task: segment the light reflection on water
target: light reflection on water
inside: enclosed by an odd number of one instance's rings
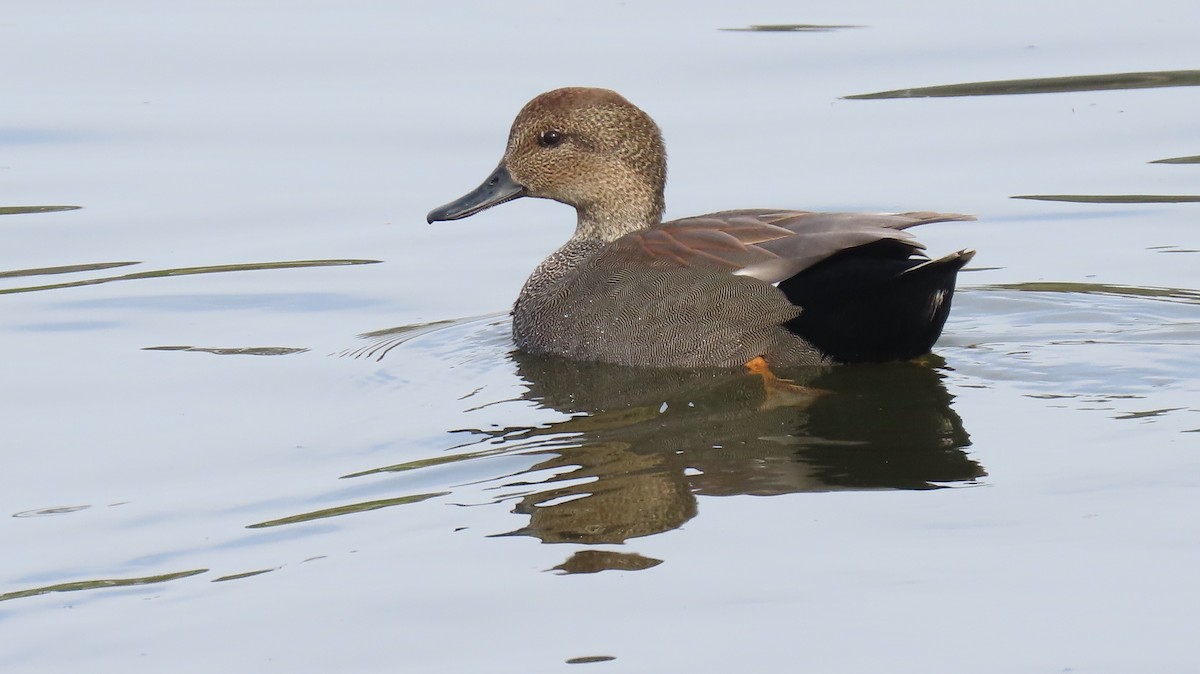
[[[527,471],[496,478],[500,501],[515,499],[515,512],[530,517],[529,523],[513,532],[537,537],[546,542],[610,544],[674,529],[696,515],[698,495],[765,495],[853,489],[924,489],[976,481],[985,471],[964,454],[970,439],[935,368],[914,363],[788,372],[795,382],[830,392],[805,407],[767,407],[761,378],[726,371],[647,370],[511,353],[524,390],[520,400],[498,401],[483,408],[484,418],[505,419],[526,401],[563,415],[560,421],[530,427],[497,423],[462,431],[470,440],[456,447],[454,455],[366,470],[347,477],[406,471],[511,452],[539,458]],[[373,345],[348,353],[395,361],[405,358],[405,352],[390,350],[435,330],[460,330],[477,322],[420,326],[372,335]]]

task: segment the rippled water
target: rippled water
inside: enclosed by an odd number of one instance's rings
[[[1200,291],[1196,151],[1196,4],[1164,1],[1126,5],[1008,3],[994,7],[932,2],[800,8],[788,3],[399,6],[372,3],[13,5],[4,45],[6,106],[0,122],[0,332],[5,472],[0,491],[0,669],[7,671],[543,671],[577,665],[607,671],[1193,671],[1200,554]],[[980,221],[922,226],[931,253],[976,247],[937,353],[921,362],[782,373],[826,394],[775,405],[756,376],[706,371],[649,372],[514,353],[505,312],[530,269],[568,235],[572,215],[561,205],[523,200],[457,223],[424,224],[424,212],[475,185],[497,162],[512,115],[534,93],[568,84],[612,86],[643,107],[663,125],[671,157],[670,216],[737,207],[973,212]]]

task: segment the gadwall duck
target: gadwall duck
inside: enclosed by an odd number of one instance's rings
[[[460,219],[523,196],[551,199],[575,207],[578,216],[574,235],[534,270],[512,308],[514,342],[523,351],[634,366],[671,367],[735,367],[762,360],[779,367],[819,364],[910,359],[928,353],[940,334],[950,308],[957,273],[975,252],[967,249],[930,261],[907,228],[932,222],[972,220],[972,216],[926,212],[894,214],[824,213],[768,209],[732,210],[662,223],[667,158],[659,128],[647,114],[613,91],[591,88],[564,88],[538,95],[515,118],[502,161],[476,190],[427,214],[429,222]]]

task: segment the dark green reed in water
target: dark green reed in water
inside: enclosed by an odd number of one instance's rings
[[[352,259],[330,259],[249,263],[178,268],[138,272],[116,276],[80,280],[36,286],[0,289],[0,294],[9,294],[77,287],[120,281],[179,276],[245,271],[370,264],[380,263],[380,260]],[[133,262],[119,262],[13,271],[0,273],[0,278],[101,269],[139,263]]]
[[[54,205],[50,206],[18,206],[0,207],[0,215],[10,215],[40,213],[65,211],[81,209],[81,206],[65,205]]]
[[[1200,86],[1200,70],[1141,72],[976,82],[892,90],[872,93],[847,96],[843,98],[857,100],[903,98],[1009,95],[1154,88],[1192,86]]]

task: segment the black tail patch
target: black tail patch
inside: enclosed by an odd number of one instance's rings
[[[838,362],[878,362],[909,359],[928,353],[940,335],[950,309],[957,273],[975,253],[965,250],[934,261],[908,258],[909,250],[882,241],[840,253],[782,282],[778,286],[792,302],[802,308],[801,316],[785,324],[787,328]]]

